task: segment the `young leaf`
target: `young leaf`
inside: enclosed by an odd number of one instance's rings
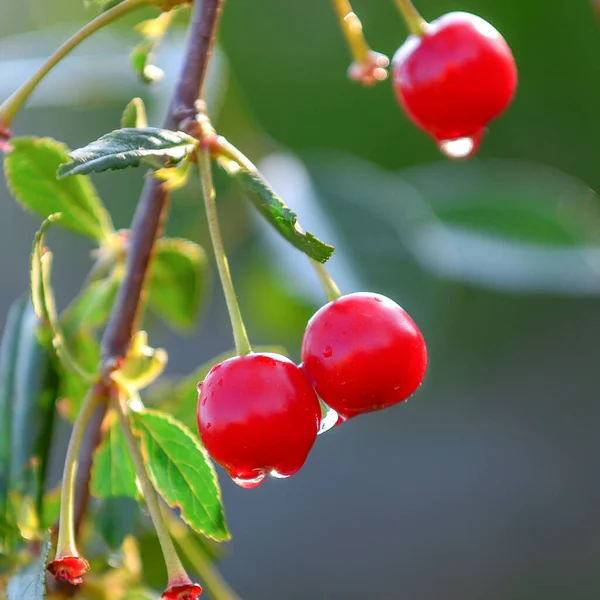
[[[151,54],[165,33],[173,18],[175,11],[162,12],[158,17],[144,21],[135,27],[144,36],[144,40],[134,48],[131,55],[131,59],[133,67],[140,77],[145,83],[153,83],[162,77],[162,70],[151,64],[150,63]]]
[[[103,441],[95,454],[91,478],[91,493],[98,498],[130,497],[135,499],[138,494],[136,479],[135,468],[132,461],[121,429],[117,420],[113,419]]]
[[[129,102],[124,111],[121,120],[121,128],[144,128],[148,126],[145,107],[143,100],[140,98],[136,97]]]
[[[247,193],[257,209],[278,232],[295,247],[317,262],[325,263],[331,256],[335,248],[316,238],[313,234],[303,231],[297,221],[297,216],[275,193],[264,179],[256,172],[250,171],[228,160],[219,160],[218,162],[224,169]]]
[[[148,127],[144,128],[127,128],[119,129],[105,135],[84,147],[71,152],[69,156],[72,161],[62,165],[58,170],[59,179],[69,176],[122,169],[129,167],[137,167],[144,163],[153,168],[160,168],[177,163],[186,157],[197,146],[197,141],[192,137],[182,132],[178,132],[157,128]]]
[[[146,410],[132,413],[135,429],[141,443],[141,449],[148,472],[154,486],[171,508],[180,508],[181,518],[195,531],[213,539],[221,541],[229,539],[230,535],[226,525],[220,490],[215,470],[205,450],[187,428],[164,413],[152,410]]]
[[[207,271],[207,261],[206,256],[202,248],[196,244],[187,240],[175,238],[163,238],[157,242],[155,256],[153,260],[148,290],[148,303],[153,310],[175,328],[184,329],[192,327],[196,321],[202,298],[206,291]]]
[[[47,558],[51,545],[50,539],[46,539],[42,544],[40,554],[36,560],[23,568],[18,572],[9,580],[6,591],[8,600],[42,600],[45,596],[45,567]]]
[[[61,225],[100,241],[110,236],[114,231],[111,219],[98,196],[89,178],[83,176],[63,181],[57,180],[56,173],[60,165],[68,160],[68,149],[62,144],[51,139],[24,137],[11,139],[12,150],[5,155],[4,166],[7,183],[12,194],[25,209],[33,211],[45,218],[56,212],[62,212]]]
[[[32,301],[36,316],[42,321],[50,331],[52,344],[61,363],[67,369],[89,381],[93,380],[93,374],[87,371],[73,358],[66,345],[56,312],[54,297],[50,281],[50,275],[52,255],[44,246],[43,242],[45,233],[49,226],[61,219],[62,214],[53,214],[46,219],[35,236],[32,250],[30,278]]]

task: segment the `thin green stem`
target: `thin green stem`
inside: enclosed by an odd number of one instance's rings
[[[187,528],[173,516],[169,515],[167,521],[170,532],[180,550],[198,576],[201,580],[204,587],[209,593],[213,600],[241,600],[239,596],[231,589],[211,560],[207,553],[202,546],[189,538],[187,534]]]
[[[427,23],[418,11],[411,0],[395,0],[398,8],[410,32],[411,33],[418,36],[422,36],[426,33]]]
[[[333,0],[333,4],[336,11],[341,28],[350,49],[353,59],[358,63],[365,63],[368,59],[370,48],[364,36],[360,19],[353,11],[349,0]]]
[[[198,159],[207,218],[211,240],[232,326],[236,350],[239,355],[247,354],[252,351],[243,321],[234,289],[227,259],[224,249],[218,221],[210,157],[210,151],[207,147],[198,151]]]
[[[122,390],[120,388],[118,400],[115,404],[120,424],[131,456],[147,507],[154,525],[162,551],[167,571],[169,586],[180,585],[191,582],[178,556],[163,518],[157,494],[148,476],[144,462],[136,440],[129,424],[127,402]]]
[[[312,259],[309,259],[317,274],[328,301],[333,301],[339,298],[342,294],[339,288],[327,270],[324,264],[318,262]]]
[[[57,546],[57,559],[66,556],[78,556],[75,540],[74,515],[74,499],[75,477],[77,470],[79,449],[90,417],[101,396],[99,386],[93,385],[84,400],[73,427],[65,460],[62,483],[59,526]]]
[[[0,123],[5,126],[9,126],[18,111],[45,76],[69,53],[92,34],[122,16],[142,6],[158,4],[159,0],[125,0],[112,8],[104,12],[87,24],[59,47],[30,78],[15,91],[0,107]]]

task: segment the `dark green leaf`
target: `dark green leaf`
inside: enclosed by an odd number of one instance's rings
[[[122,496],[120,497],[110,497],[106,498],[102,501],[100,509],[96,517],[96,523],[99,530],[107,544],[113,550],[121,547],[126,536],[132,532],[138,513],[138,503],[136,499],[128,496]]]
[[[58,381],[51,352],[39,342],[38,335],[40,324],[29,302],[21,324],[15,365],[12,399],[11,448],[11,488],[18,489],[18,484],[30,459],[35,456],[46,459],[53,421]],[[41,471],[45,471],[45,463]]]
[[[99,498],[106,498],[124,496],[135,498],[138,492],[136,482],[135,468],[131,459],[124,436],[118,421],[113,419],[103,441],[95,454],[92,472],[91,493]]]
[[[15,369],[20,337],[20,330],[23,318],[29,304],[29,298],[23,297],[13,303],[8,314],[0,348],[0,517],[5,513],[10,478],[11,432],[12,410]]]
[[[119,129],[105,135],[84,147],[70,153],[71,162],[62,165],[58,171],[59,178],[75,175],[121,169],[139,166],[143,163],[155,168],[159,168],[177,163],[183,159],[195,148],[197,143],[195,139],[185,133],[156,128],[129,128]]]
[[[164,238],[157,243],[155,256],[153,261],[148,291],[148,301],[151,308],[174,327],[181,329],[192,327],[196,321],[202,298],[206,291],[207,273],[207,262],[205,254],[202,248],[196,244],[184,239]]]
[[[303,230],[297,222],[297,215],[279,198],[262,177],[258,173],[249,171],[228,161],[219,161],[220,165],[224,167],[226,172],[244,189],[258,210],[279,233],[295,247],[317,262],[325,263],[331,256],[335,248],[323,242],[310,233]]]
[[[68,150],[63,144],[47,138],[15,138],[10,141],[12,149],[5,157],[4,165],[6,178],[10,191],[24,208],[35,212],[45,218],[56,212],[62,213],[61,225],[100,241],[113,234],[112,221],[98,196],[90,180],[84,176],[62,181],[57,180],[56,172],[60,165],[68,160]]]
[[[175,382],[169,381],[162,383],[162,379],[151,389],[146,397],[150,397],[150,402],[159,406],[164,411],[193,431],[196,430],[196,415],[198,394],[196,385],[204,379],[212,367],[227,359],[237,355],[237,351],[233,349],[214,357],[199,367],[190,375]],[[258,346],[253,348],[254,352],[266,352],[287,355],[286,351],[283,347],[275,346]]]
[[[163,413],[151,410],[132,413],[136,432],[140,439],[143,458],[154,486],[171,508],[179,508],[183,520],[197,532],[220,541],[231,538],[226,525],[220,489],[214,468],[205,450],[185,426]]]
[[[23,568],[10,579],[7,586],[7,596],[8,600],[42,600],[45,596],[45,567],[48,554],[50,550],[51,544],[50,539],[44,541],[39,557],[33,562]]]
[[[137,97],[131,100],[126,107],[123,113],[121,121],[121,128],[144,128],[148,126],[145,107],[143,100]]]

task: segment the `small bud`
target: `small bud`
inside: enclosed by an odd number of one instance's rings
[[[195,584],[189,583],[187,584],[171,586],[160,596],[165,600],[196,600],[202,594],[202,586]]]
[[[353,81],[360,83],[361,85],[369,87],[380,81],[384,81],[388,76],[387,68],[389,64],[389,59],[386,55],[370,50],[367,59],[363,62],[353,62],[348,69],[348,77]]]
[[[90,569],[90,565],[86,559],[76,556],[64,556],[51,561],[47,566],[47,570],[53,575],[56,580],[64,580],[69,582],[74,585],[80,585],[83,580],[82,576]]]

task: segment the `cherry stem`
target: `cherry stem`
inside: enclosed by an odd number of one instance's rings
[[[77,470],[79,449],[85,432],[88,421],[96,405],[104,395],[102,392],[104,388],[97,384],[91,387],[84,400],[74,424],[69,443],[64,465],[62,484],[56,559],[66,556],[78,556],[75,539],[74,512],[74,501],[75,477]]]
[[[234,289],[227,258],[225,253],[218,220],[210,156],[210,150],[205,147],[198,150],[198,159],[206,212],[210,235],[220,278],[232,326],[236,350],[239,355],[249,354],[252,350],[243,321]]]
[[[422,36],[426,33],[427,23],[415,7],[411,0],[395,0],[398,8],[411,34]]]
[[[239,596],[231,589],[220,573],[216,568],[208,555],[201,545],[190,539],[187,534],[187,528],[169,514],[167,521],[170,532],[178,547],[201,580],[204,588],[208,591],[213,600],[241,600]]]
[[[342,296],[342,294],[339,288],[329,273],[324,264],[318,262],[312,259],[309,259],[317,274],[322,287],[325,293],[327,300],[331,302]]]
[[[50,71],[77,46],[95,32],[122,16],[142,6],[158,4],[160,0],[125,0],[112,8],[104,12],[87,24],[59,47],[30,78],[15,91],[0,107],[0,123],[4,126],[8,127],[19,110],[37,86]]]
[[[136,472],[149,513],[156,531],[163,555],[168,577],[168,587],[192,583],[179,558],[163,517],[157,494],[149,478],[142,455],[130,426],[128,415],[129,410],[126,397],[127,391],[119,384],[118,400],[114,403],[118,417]]]
[[[359,18],[353,11],[349,0],[333,0],[333,4],[338,16],[339,22],[343,33],[346,39],[354,60],[359,64],[363,64],[367,62],[370,50],[371,50],[364,36],[361,22]]]

